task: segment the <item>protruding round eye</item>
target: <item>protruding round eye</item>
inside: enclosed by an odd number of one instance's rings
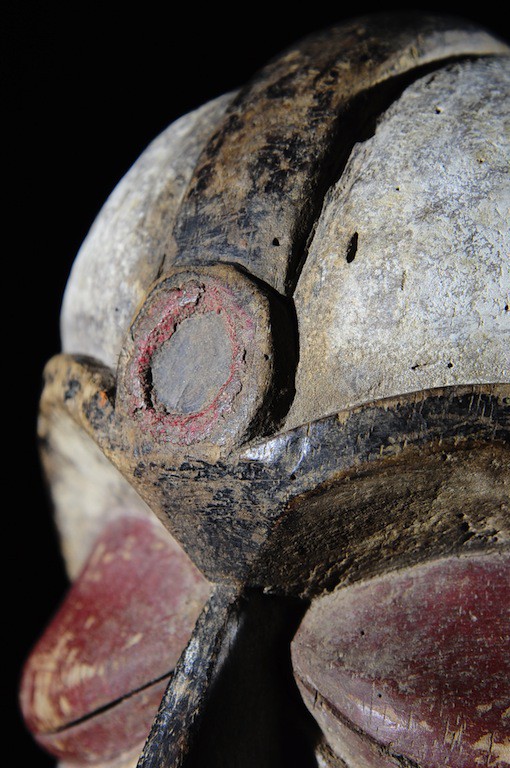
[[[275,367],[271,315],[268,298],[253,282],[231,267],[220,265],[171,274],[156,285],[136,318],[120,363],[118,407],[137,425],[144,438],[151,437],[160,443],[187,446],[209,441],[221,446],[232,446],[247,433],[267,401],[267,394],[273,385]]]

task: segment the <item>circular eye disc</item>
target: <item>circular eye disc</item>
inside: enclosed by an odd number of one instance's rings
[[[187,414],[198,413],[213,402],[227,382],[232,363],[232,346],[227,327],[220,314],[208,312],[204,314],[195,314],[181,323],[167,341],[153,354],[151,363],[153,400],[157,399],[168,412]]]
[[[221,446],[230,446],[238,442],[249,430],[266,399],[272,381],[273,353],[269,304],[265,296],[253,282],[232,267],[220,265],[178,272],[164,278],[154,287],[134,321],[127,344],[120,359],[117,406],[131,425],[137,426],[142,439],[153,438],[160,443],[188,446],[206,442]]]

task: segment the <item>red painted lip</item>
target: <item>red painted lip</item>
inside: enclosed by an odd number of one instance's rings
[[[20,703],[27,725],[41,745],[59,758],[84,764],[109,760],[139,744],[146,736],[173,669],[190,636],[197,618],[211,591],[211,586],[159,523],[148,518],[124,516],[106,526],[79,577],[73,585],[60,609],[37,644],[25,665],[20,694]]]
[[[336,743],[336,750],[366,750],[367,766],[396,765],[390,755],[400,755],[416,762],[422,768],[475,768],[480,765],[501,768],[510,764],[510,554],[497,553],[459,558],[447,558],[386,575],[361,584],[346,587],[315,602],[293,641],[293,659],[296,676],[307,705]],[[365,734],[365,744],[358,734]]]

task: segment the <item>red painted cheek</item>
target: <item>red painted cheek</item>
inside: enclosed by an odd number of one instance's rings
[[[71,588],[61,608],[34,649],[25,666],[20,696],[22,710],[28,726],[40,743],[59,758],[84,764],[110,759],[140,743],[146,736],[173,669],[190,636],[196,620],[211,591],[211,585],[205,580],[170,536],[154,521],[125,516],[105,528],[80,576]]]
[[[416,762],[422,768],[475,768],[480,765],[501,768],[510,764],[510,555],[496,554],[476,557],[447,559],[380,577],[366,583],[345,588],[318,600],[311,608],[293,642],[293,659],[295,672],[304,697],[337,752],[344,759],[362,749],[367,752],[367,766],[397,766],[399,755]]]

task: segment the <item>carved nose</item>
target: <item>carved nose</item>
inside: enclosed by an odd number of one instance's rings
[[[73,585],[60,609],[34,649],[25,666],[20,695],[22,712],[29,728],[42,746],[59,758],[82,765],[108,760],[141,745],[145,738],[176,663],[191,634],[197,618],[211,591],[211,586],[157,521],[146,518],[125,516],[112,522],[105,528],[78,579]]]

